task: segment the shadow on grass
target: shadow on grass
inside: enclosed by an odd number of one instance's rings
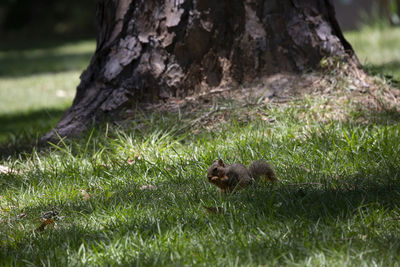
[[[67,54],[59,55],[50,52],[43,55],[15,55],[2,57],[0,67],[0,77],[8,77],[10,78],[50,72],[57,72],[77,70],[83,70],[88,64],[93,53]]]
[[[26,37],[22,38],[6,40],[0,43],[0,51],[6,52],[15,51],[23,52],[27,50],[36,49],[53,49],[62,46],[68,45],[72,45],[76,43],[88,41],[91,42],[95,40],[96,36],[84,36],[67,38],[63,37],[59,37],[53,36],[54,37],[49,39],[31,40],[26,43]]]
[[[240,259],[246,260],[245,245],[261,253],[253,257],[261,262],[267,251],[270,258],[280,258],[287,253],[293,253],[297,261],[306,260],[314,250],[332,248],[332,243],[345,243],[363,252],[367,246],[378,254],[384,250],[390,253],[400,252],[400,239],[396,236],[372,234],[368,237],[368,228],[373,227],[382,227],[383,222],[375,223],[373,218],[368,222],[362,218],[364,212],[370,209],[372,213],[383,211],[389,213],[398,209],[398,201],[400,193],[400,168],[392,165],[391,161],[374,169],[368,169],[363,166],[353,176],[331,177],[323,177],[320,185],[280,185],[275,188],[266,186],[255,187],[224,197],[225,210],[224,214],[210,214],[203,208],[203,204],[209,206],[220,205],[216,188],[205,187],[206,181],[204,163],[182,161],[181,165],[164,165],[163,170],[172,170],[167,173],[154,166],[141,166],[149,164],[144,160],[138,160],[132,165],[122,163],[114,168],[107,169],[102,166],[93,164],[87,174],[79,172],[79,174],[105,179],[104,186],[111,186],[106,190],[93,190],[91,199],[84,201],[77,192],[82,185],[75,185],[76,177],[73,165],[70,170],[58,170],[56,177],[49,175],[52,179],[63,182],[63,186],[71,186],[71,191],[75,190],[75,197],[59,200],[53,200],[48,203],[24,207],[26,213],[36,218],[36,224],[42,212],[49,210],[53,206],[62,211],[61,215],[67,217],[59,223],[59,229],[48,229],[36,235],[29,230],[24,230],[21,238],[12,244],[6,244],[0,251],[0,257],[9,260],[28,259],[37,264],[50,255],[52,261],[59,263],[67,257],[66,250],[73,254],[78,252],[83,243],[87,249],[103,252],[128,236],[132,238],[139,236],[143,243],[160,242],[163,238],[161,233],[173,232],[181,229],[196,242],[211,229],[217,232],[216,236],[224,238],[216,238],[204,246],[218,244],[210,248],[216,255],[237,254]],[[251,243],[243,245],[235,236],[244,233],[256,236],[258,229],[274,229],[275,224],[288,232],[285,240],[296,240],[274,244],[273,231],[266,233],[273,237],[260,240],[255,237]],[[36,184],[52,185],[52,181],[46,181],[46,171],[36,170],[38,172],[28,181],[12,175],[2,177],[2,189],[9,187],[19,188]],[[159,179],[156,190],[140,190],[140,185],[134,181],[134,175],[142,175],[144,169]],[[143,256],[139,265],[152,264],[155,260],[165,264],[172,264],[168,255],[164,255],[164,259],[156,258],[144,248]],[[340,228],[354,218],[359,218],[355,224],[361,229],[353,229],[354,236],[348,237],[350,230]],[[320,135],[321,142],[326,146],[320,146],[322,152],[327,152],[333,147]],[[173,243],[161,244],[160,249],[173,251],[177,245]],[[200,176],[195,176],[195,171],[189,171],[191,166],[204,170]],[[320,233],[327,230],[337,232],[327,239]],[[131,263],[136,261],[129,253],[124,260]],[[125,182],[115,178],[126,177],[127,173],[133,177]],[[289,179],[292,175],[303,175],[298,172],[286,174]],[[33,230],[37,226],[31,224],[24,228]],[[161,125],[153,121],[156,131]],[[269,249],[278,245],[282,249]],[[387,244],[387,248],[382,249],[382,244]],[[304,244],[314,242],[314,246]],[[25,220],[18,223],[25,224]],[[359,243],[357,247],[353,243]]]
[[[0,115],[0,160],[8,157],[12,155],[17,155],[25,152],[30,153],[35,145],[38,139],[55,126],[62,116],[66,109],[42,109],[27,113],[4,115]]]
[[[390,62],[381,64],[366,64],[365,67],[366,71],[371,75],[380,75],[386,78],[391,84],[391,85],[395,87],[400,88],[400,61],[394,61]]]
[[[350,243],[355,250],[354,242],[360,242],[360,246],[365,246],[365,240],[357,236],[352,237],[348,240],[337,240],[334,234],[333,240],[321,239],[309,231],[313,229],[343,231],[339,226],[346,225],[349,219],[359,216],[364,211],[371,207],[388,212],[397,208],[400,191],[399,179],[393,174],[400,173],[400,168],[388,171],[375,170],[377,174],[382,172],[384,176],[366,176],[344,177],[334,183],[321,186],[304,185],[304,186],[282,185],[275,187],[262,186],[248,189],[225,197],[226,208],[224,214],[208,214],[201,204],[214,205],[218,200],[217,191],[213,186],[210,192],[204,186],[205,177],[178,179],[173,182],[163,182],[157,185],[157,190],[140,190],[137,183],[121,185],[116,184],[110,189],[113,193],[111,197],[106,197],[105,192],[98,191],[86,202],[79,198],[54,203],[67,218],[59,223],[60,230],[47,229],[37,235],[27,232],[25,237],[15,245],[3,247],[0,255],[5,259],[28,259],[39,265],[41,258],[51,255],[52,260],[58,262],[67,256],[61,251],[66,249],[77,253],[83,242],[88,249],[102,244],[103,249],[110,247],[120,238],[129,237],[134,238],[139,236],[144,244],[164,239],[160,233],[167,233],[179,229],[195,240],[210,231],[210,225],[220,238],[216,247],[209,248],[218,255],[235,252],[244,261],[247,257],[246,253],[241,254],[240,249],[246,250],[249,245],[253,251],[264,251],[259,254],[255,253],[253,257],[262,263],[267,250],[269,257],[278,258],[284,253],[293,253],[297,261],[305,260],[313,251],[305,247],[305,243],[320,242],[314,248],[330,246],[332,242]],[[272,244],[272,239],[260,240],[256,239],[250,244],[244,244],[234,236],[240,232],[229,234],[232,229],[251,234],[258,229],[263,229],[267,224],[291,227],[288,239],[297,241]],[[394,236],[387,237],[375,235],[368,239],[368,248],[381,248],[385,243],[392,252],[398,252],[400,248],[400,240]],[[111,217],[96,228],[85,226],[85,220],[98,215],[102,218]],[[38,216],[49,209],[50,205],[40,205],[24,209],[27,214]],[[142,264],[151,264],[152,256],[143,248]],[[170,243],[159,249],[173,251],[178,244]],[[172,263],[166,254],[164,259],[157,259],[163,263]],[[359,227],[368,229],[371,225],[365,223]],[[280,246],[281,249],[267,249],[271,246]],[[124,259],[130,262],[137,260],[129,257]],[[374,227],[379,227],[379,223],[371,221]],[[118,218],[118,212],[125,215]],[[141,211],[148,215],[140,215]],[[41,249],[49,245],[49,249]],[[228,251],[230,247],[236,251]],[[170,168],[179,168],[171,165]]]
[[[393,109],[386,109],[384,108],[380,111],[373,110],[360,106],[361,110],[352,112],[352,116],[356,119],[361,119],[361,121],[364,121],[363,125],[367,124],[368,125],[378,125],[385,126],[398,124],[400,121],[400,114],[397,110]],[[360,125],[360,123],[355,123],[355,125]]]

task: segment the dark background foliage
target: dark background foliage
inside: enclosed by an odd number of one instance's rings
[[[3,0],[0,3],[0,35],[5,39],[31,38],[40,40],[40,39],[69,38],[91,38],[95,37],[95,11],[97,0],[83,1],[79,0]]]

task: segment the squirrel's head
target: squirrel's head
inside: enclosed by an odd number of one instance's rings
[[[219,161],[214,161],[212,165],[209,167],[207,175],[208,181],[215,184],[222,178],[226,176],[226,172],[225,168],[227,167],[221,159],[217,160]]]

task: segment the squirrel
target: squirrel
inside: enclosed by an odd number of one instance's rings
[[[278,180],[274,170],[270,164],[263,160],[257,160],[250,164],[249,168],[246,168],[243,164],[237,163],[230,165],[226,165],[220,158],[218,161],[214,161],[212,165],[208,169],[207,177],[209,182],[219,187],[221,192],[231,192],[235,189],[241,189],[246,187],[255,182],[259,182],[260,178],[264,178],[268,180],[273,182],[277,182]]]

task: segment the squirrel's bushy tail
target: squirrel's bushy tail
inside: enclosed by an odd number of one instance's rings
[[[270,164],[263,160],[258,160],[250,164],[249,169],[248,167],[251,176],[255,181],[259,181],[262,177],[263,178],[270,181],[277,182],[278,180],[277,176],[276,176],[275,172]]]

